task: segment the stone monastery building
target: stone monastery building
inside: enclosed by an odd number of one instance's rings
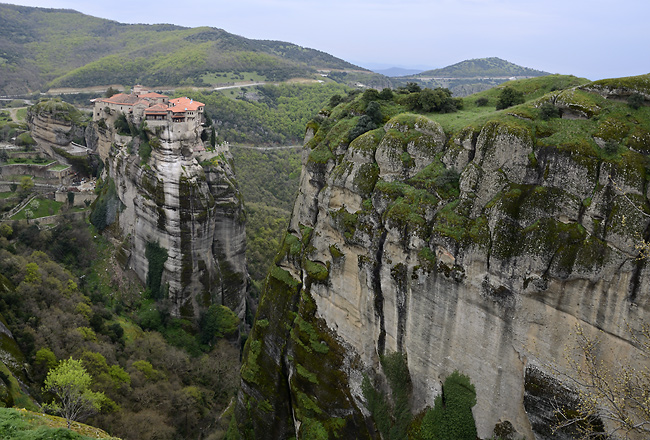
[[[186,97],[171,99],[167,96],[152,92],[144,92],[141,86],[135,86],[130,94],[119,93],[109,98],[99,98],[94,101],[93,119],[97,121],[101,119],[112,120],[120,113],[130,116],[135,124],[139,124],[142,120],[146,120],[149,127],[171,124],[185,123],[187,129],[196,128],[202,124],[205,104]]]

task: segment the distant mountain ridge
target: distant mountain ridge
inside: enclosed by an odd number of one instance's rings
[[[489,58],[470,59],[442,68],[424,71],[417,74],[390,79],[395,86],[402,86],[409,82],[416,82],[422,87],[427,87],[431,88],[440,87],[448,88],[456,97],[466,96],[495,87],[512,78],[523,78],[545,76],[550,73],[534,69],[523,67],[496,57]]]
[[[549,75],[551,73],[520,66],[496,57],[484,58],[466,60],[443,68],[425,71],[414,75],[420,77],[447,78],[479,78],[520,77],[533,77]]]
[[[383,69],[371,69],[376,73],[384,75],[388,77],[400,77],[405,76],[416,75],[422,72],[422,69],[414,69],[395,67]]]
[[[0,4],[0,94],[23,93],[55,87],[85,87],[97,85],[144,83],[149,86],[183,85],[190,86],[206,85],[206,74],[226,77],[225,72],[243,73],[242,80],[248,80],[253,72],[261,78],[271,81],[278,81],[315,74],[318,70],[353,69],[360,72],[366,70],[321,51],[301,47],[288,42],[254,40],[231,34],[221,29],[207,27],[189,28],[166,24],[153,25],[120,23],[90,16],[68,9],[49,9]]]

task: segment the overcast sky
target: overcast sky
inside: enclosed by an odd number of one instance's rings
[[[650,73],[650,33],[647,29],[650,18],[650,1],[646,0],[404,0],[155,0],[122,0],[100,1],[76,0],[18,0],[3,2],[31,6],[74,9],[83,13],[124,23],[170,23],[189,27],[206,26],[216,27],[248,38],[280,40],[323,51],[358,65],[369,68],[398,66],[404,67],[438,68],[468,59],[495,56],[523,66],[556,73],[569,74],[595,79]]]

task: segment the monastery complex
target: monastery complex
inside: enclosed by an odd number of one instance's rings
[[[203,117],[205,104],[186,97],[171,99],[167,96],[155,92],[143,91],[141,86],[135,86],[130,94],[119,93],[109,98],[97,98],[94,102],[93,120],[98,121],[102,119],[112,121],[121,113],[130,117],[134,123],[138,124],[146,119],[148,127],[162,126],[169,124],[178,124],[183,123],[185,129],[194,129],[200,126],[204,121]]]

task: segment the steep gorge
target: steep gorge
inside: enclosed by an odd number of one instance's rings
[[[476,388],[475,421],[480,438],[492,437],[495,425],[509,422],[519,434],[529,438],[549,438],[549,414],[538,401],[534,384],[558,371],[571,373],[563,353],[577,343],[572,336],[578,323],[588,335],[602,338],[604,362],[637,365],[643,358],[626,326],[636,333],[649,316],[648,268],[637,247],[648,234],[649,219],[647,157],[650,150],[650,116],[647,106],[632,111],[622,101],[634,93],[649,101],[648,76],[597,82],[549,93],[525,104],[473,121],[463,130],[446,130],[433,119],[413,114],[392,114],[382,126],[350,141],[348,136],[366,105],[361,97],[320,113],[307,129],[300,188],[287,235],[269,276],[245,354],[234,429],[245,438],[377,438],[362,390],[363,375],[382,378],[381,357],[394,352],[404,353],[412,382],[411,410],[416,414],[432,406],[445,378],[456,370],[468,376]],[[541,119],[540,108],[546,102],[562,112],[563,119]],[[389,113],[392,103],[382,103],[382,112]]]

